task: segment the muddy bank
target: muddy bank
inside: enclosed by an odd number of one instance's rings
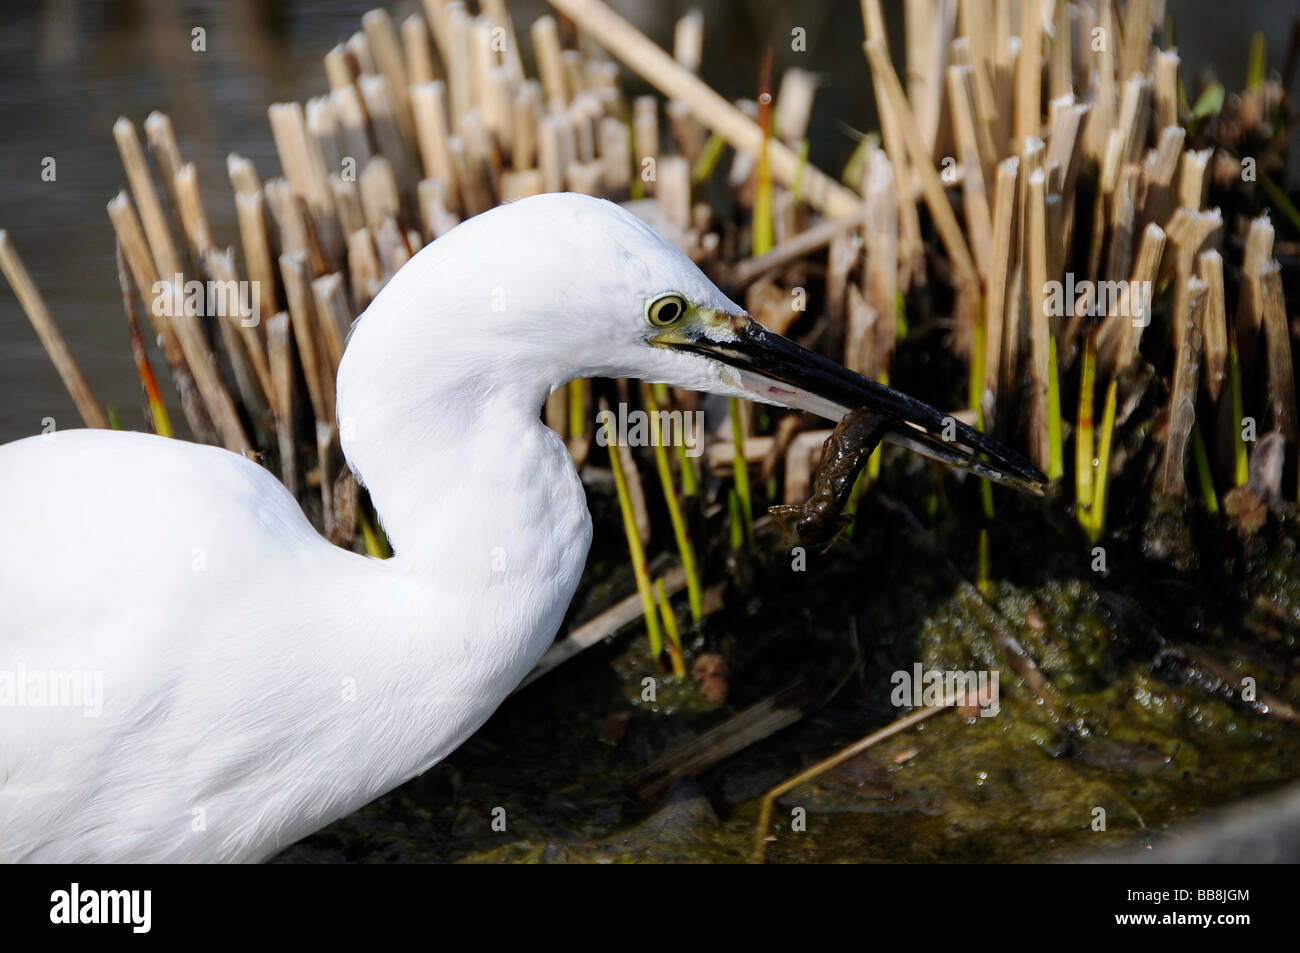
[[[767,538],[760,557],[735,566],[725,608],[687,636],[694,653],[715,652],[727,662],[727,699],[713,705],[690,676],[678,683],[656,671],[636,623],[513,697],[475,738],[434,770],[280,855],[294,861],[736,862],[748,858],[760,796],[769,788],[904,713],[890,702],[901,672],[923,669],[997,672],[999,712],[991,717],[936,716],[778,800],[767,858],[774,862],[1008,861],[1106,853],[1160,833],[1204,811],[1300,778],[1300,729],[1259,702],[1300,697],[1295,661],[1300,592],[1296,514],[1288,509],[1249,537],[1226,520],[1198,518],[1179,523],[1198,558],[1175,567],[1137,521],[1103,541],[1105,565],[1056,503],[998,497],[998,518],[991,528],[992,576],[983,596],[975,586],[978,550],[975,486],[935,483],[929,470],[892,455],[883,490],[866,498],[853,535],[795,572],[779,539]],[[807,682],[808,711],[803,719],[646,805],[626,793],[624,780],[656,758],[798,678]],[[628,586],[615,549],[595,551],[575,617]],[[1052,704],[1044,704],[1017,673],[1002,648],[1010,634],[1053,686]],[[617,517],[602,491],[591,489],[598,523]],[[644,701],[646,677],[655,678],[655,703]],[[1254,678],[1253,702],[1241,696],[1247,678]],[[802,808],[805,830],[790,830]],[[711,556],[727,572],[727,552]]]

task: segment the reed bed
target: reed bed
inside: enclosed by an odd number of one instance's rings
[[[1163,1],[998,0],[906,4],[904,57],[891,59],[880,0],[863,0],[863,86],[872,90],[880,121],[836,178],[809,164],[807,135],[817,81],[803,69],[755,74],[755,99],[729,103],[697,76],[706,22],[694,11],[677,22],[672,52],[662,50],[598,0],[551,0],[558,14],[517,26],[503,0],[431,0],[399,25],[382,9],[365,14],[358,30],[325,54],[321,95],[267,109],[281,172],[264,181],[247,158],[228,156],[229,187],[200,182],[163,113],[113,125],[127,186],[106,205],[118,240],[125,307],[153,429],[172,430],[151,364],[163,364],[192,437],[252,456],[278,475],[331,541],[380,556],[388,552],[372,510],[341,458],[333,388],[348,326],[412,254],[466,218],[525,195],[569,189],[628,203],[678,244],[761,322],[886,383],[906,375],[960,418],[1027,450],[1094,545],[1115,527],[1109,508],[1123,488],[1126,522],[1142,521],[1153,500],[1189,501],[1213,514],[1254,513],[1300,497],[1295,372],[1283,264],[1293,256],[1300,217],[1280,184],[1292,119],[1286,94],[1296,60],[1270,75],[1257,46],[1245,90],[1231,97],[1211,78],[1192,88],[1182,77]],[[706,577],[720,573],[715,544],[742,556],[772,524],[753,515],[765,504],[806,499],[826,428],[796,414],[739,411],[707,434],[701,472],[680,447],[591,453],[601,399],[670,412],[698,409],[694,394],[577,380],[548,399],[544,419],[565,437],[587,480],[617,484],[645,624],[664,667],[682,676],[691,643],[668,599],[686,592],[686,627],[707,615]],[[0,231],[0,263],[89,426],[109,426],[7,235]],[[256,283],[257,300],[206,322],[183,306],[159,316],[154,288],[183,300],[187,280]],[[234,201],[239,232],[222,245],[208,226],[204,203]],[[646,552],[675,551],[683,575],[651,577]],[[932,350],[943,379],[920,379],[906,355]],[[663,95],[626,96],[622,69],[635,71]],[[983,534],[978,559],[981,586],[997,562]],[[877,454],[854,495],[855,503],[883,471]],[[984,485],[978,498],[987,521],[995,518],[993,491]],[[151,348],[137,329],[141,312],[153,328]]]

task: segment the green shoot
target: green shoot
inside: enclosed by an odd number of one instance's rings
[[[745,533],[741,513],[741,508],[739,497],[734,488],[728,490],[728,499],[730,534],[730,543],[733,550],[738,551],[744,548]]]
[[[1219,507],[1208,453],[1198,421],[1194,421],[1192,432],[1192,446],[1199,487],[1207,510],[1212,514],[1218,514]]]
[[[1048,435],[1049,465],[1048,474],[1049,480],[1054,481],[1061,478],[1064,473],[1062,438],[1062,429],[1057,347],[1055,338],[1051,336],[1049,340],[1048,389],[1047,397],[1048,403]]]
[[[1267,65],[1267,41],[1263,32],[1257,31],[1253,34],[1249,55],[1246,78],[1246,90],[1255,90],[1262,85],[1265,77]]]
[[[1092,495],[1092,499],[1088,514],[1088,521],[1084,527],[1091,542],[1096,543],[1104,533],[1106,519],[1111,451],[1117,404],[1118,382],[1112,378],[1107,388],[1097,455],[1097,462]]]
[[[684,653],[682,647],[679,627],[662,579],[660,577],[655,584],[655,591],[664,628],[667,635],[668,650],[671,662],[672,674],[680,678],[685,675]]]
[[[1082,526],[1088,527],[1095,493],[1094,472],[1095,463],[1094,448],[1095,429],[1094,418],[1096,351],[1096,333],[1089,333],[1086,339],[1081,370],[1075,437],[1076,516]]]
[[[1232,413],[1232,428],[1234,449],[1234,485],[1238,487],[1245,486],[1249,479],[1249,463],[1246,445],[1242,431],[1242,420],[1244,416],[1241,372],[1234,330],[1229,327],[1229,344],[1228,363]]]
[[[744,539],[751,543],[753,539],[752,497],[745,453],[744,424],[739,399],[732,397],[729,401],[734,456],[733,469],[735,489],[741,510],[741,518],[744,531]]]
[[[1281,188],[1263,171],[1259,170],[1259,180],[1273,207],[1282,214],[1296,231],[1300,234],[1300,212]]]
[[[799,143],[798,162],[795,178],[791,189],[793,201],[797,203],[802,202],[802,189],[805,170],[807,166],[810,146],[808,140],[804,139]]]
[[[651,651],[654,658],[659,662],[663,649],[663,640],[644,549],[637,529],[625,473],[616,439],[609,439],[608,444],[609,455],[635,579],[642,604]],[[606,409],[602,399],[602,409]]]
[[[725,139],[715,133],[710,136],[693,165],[691,177],[693,186],[701,186],[711,178],[726,145]]]
[[[585,392],[584,383],[580,378],[569,382],[568,387],[569,433],[570,438],[580,438],[584,436],[586,430],[585,405]]]
[[[659,476],[671,523],[681,557],[683,569],[686,575],[689,602],[693,621],[698,622],[702,619],[702,588],[693,545],[687,525],[678,500],[667,449],[663,445],[660,430],[659,405],[650,386],[646,385],[643,392],[646,405],[650,415],[653,447]]]

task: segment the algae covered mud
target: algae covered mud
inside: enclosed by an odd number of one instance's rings
[[[752,567],[751,591],[731,590],[725,609],[710,618],[696,645],[727,657],[731,690],[724,704],[708,705],[690,685],[664,681],[654,704],[644,701],[644,676],[656,670],[635,627],[513,697],[474,740],[429,773],[280,856],[294,861],[740,862],[751,857],[759,800],[769,788],[905,712],[892,705],[902,674],[976,670],[998,673],[997,714],[945,712],[777,799],[767,852],[769,862],[984,862],[1127,855],[1123,848],[1161,841],[1201,812],[1300,778],[1300,727],[1283,704],[1270,711],[1261,697],[1297,698],[1296,624],[1300,617],[1300,570],[1294,509],[1253,537],[1193,520],[1199,566],[1182,570],[1153,559],[1140,531],[1108,541],[1103,571],[1085,538],[1059,526],[1049,504],[1010,507],[993,540],[1007,571],[984,592],[960,578],[976,568],[978,541],[951,498],[918,530],[916,522],[934,500],[925,483],[902,471],[902,457],[885,474],[887,489],[859,515],[853,535],[793,574],[784,549]],[[797,680],[806,683],[803,719],[646,804],[624,786],[644,765]],[[1051,684],[1050,704],[1040,700],[1000,647],[1010,634]]]

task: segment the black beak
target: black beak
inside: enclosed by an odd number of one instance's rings
[[[851,371],[837,363],[801,347],[752,320],[734,322],[736,341],[715,341],[703,336],[670,346],[700,354],[729,365],[740,372],[740,385],[752,399],[811,412],[837,422],[851,410],[863,408],[893,421],[884,439],[949,465],[1028,493],[1042,496],[1046,478],[1028,459],[997,441],[926,404]]]

